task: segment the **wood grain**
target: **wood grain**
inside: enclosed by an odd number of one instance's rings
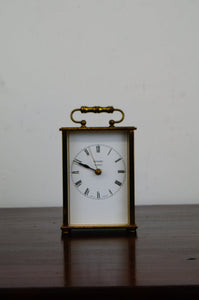
[[[70,237],[62,239],[60,227],[62,220],[62,208],[34,208],[0,209],[0,296],[13,297],[18,293],[22,298],[34,296],[39,293],[55,295],[85,295],[90,296],[99,295],[103,296],[133,294],[138,298],[147,295],[165,295],[169,293],[180,293],[184,295],[199,295],[199,205],[189,205],[185,206],[136,206],[136,221],[138,228],[136,237],[124,234],[106,234],[102,231],[97,234],[74,234]]]

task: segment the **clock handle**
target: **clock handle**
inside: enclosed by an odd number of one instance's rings
[[[96,113],[100,113],[104,112],[109,113],[114,113],[112,112],[117,111],[121,113],[122,115],[121,119],[117,120],[111,120],[109,121],[110,127],[114,127],[115,122],[116,123],[119,123],[123,121],[124,117],[125,116],[123,111],[121,109],[115,108],[112,106],[103,107],[97,106],[90,107],[84,106],[80,107],[82,108],[74,109],[71,113],[71,120],[76,123],[80,123],[84,129],[85,126],[86,128],[86,121],[84,120],[78,121],[73,118],[73,114],[78,111],[80,111],[82,113],[90,113],[88,112]]]

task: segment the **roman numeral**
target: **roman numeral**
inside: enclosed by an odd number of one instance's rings
[[[107,154],[108,155],[111,153],[112,149],[111,147]]]
[[[122,160],[121,156],[120,159],[119,157],[116,161],[115,159],[115,163],[120,162],[118,161]]]
[[[114,183],[119,186],[121,186],[123,184],[119,181],[117,179]]]
[[[90,188],[86,188],[85,193],[84,191],[84,195],[88,195],[90,190],[88,189]]]
[[[82,181],[80,180],[75,183],[75,184],[78,188],[82,183]]]
[[[96,152],[99,153],[100,151],[100,145],[97,145],[96,148]]]
[[[109,193],[112,195],[113,194],[111,190],[109,188]]]
[[[97,199],[100,199],[100,192],[97,192]]]
[[[118,170],[118,173],[125,173],[125,170]]]
[[[89,154],[89,153],[88,149],[84,149],[84,151],[88,156]]]
[[[72,174],[79,174],[79,171],[72,171]]]

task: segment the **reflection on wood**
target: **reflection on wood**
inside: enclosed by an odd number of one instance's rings
[[[123,286],[136,285],[136,279],[135,274],[136,274],[135,251],[135,237],[123,236],[116,236],[112,237],[110,236],[102,237],[97,237],[63,237],[64,253],[65,277],[65,286],[87,286],[88,281],[90,286],[102,286],[106,285],[113,286],[121,285]]]

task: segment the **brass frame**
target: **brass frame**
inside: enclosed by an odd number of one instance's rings
[[[124,118],[124,112],[120,109],[115,108],[111,106],[103,107],[97,106],[91,107],[83,106],[80,108],[72,110],[70,117],[73,122],[81,124],[81,127],[64,127],[59,129],[62,131],[62,153],[63,175],[63,223],[61,227],[63,235],[69,233],[73,229],[126,229],[130,232],[135,233],[137,226],[135,222],[135,200],[134,165],[134,131],[137,129],[134,127],[114,127],[114,124],[122,122]],[[69,174],[68,165],[68,139],[70,132],[87,132],[93,132],[95,131],[100,132],[126,132],[128,135],[128,142],[129,164],[128,168],[129,168],[129,209],[128,213],[129,223],[128,225],[107,225],[101,226],[97,225],[87,226],[89,225],[81,226],[73,226],[69,225],[69,197],[68,172]],[[110,127],[86,127],[86,121],[84,120],[78,121],[74,119],[73,114],[78,111],[82,113],[100,113],[104,112],[108,113],[112,113],[116,110],[122,114],[121,119],[117,120],[118,121],[112,120],[109,121]]]
[[[134,190],[135,192],[134,181],[134,131],[137,129],[134,127],[79,127],[81,128],[73,127],[64,127],[59,129],[62,131],[62,153],[63,175],[63,223],[61,227],[62,231],[64,235],[69,233],[71,229],[126,229],[130,232],[135,233],[137,226],[135,222],[135,197]],[[100,132],[126,132],[128,136],[129,144],[128,148],[129,156],[129,200],[129,225],[123,225],[115,226],[110,225],[104,226],[95,225],[89,226],[73,226],[69,225],[69,202],[68,179],[69,172],[68,167],[68,137],[71,132],[96,132],[94,131]]]

